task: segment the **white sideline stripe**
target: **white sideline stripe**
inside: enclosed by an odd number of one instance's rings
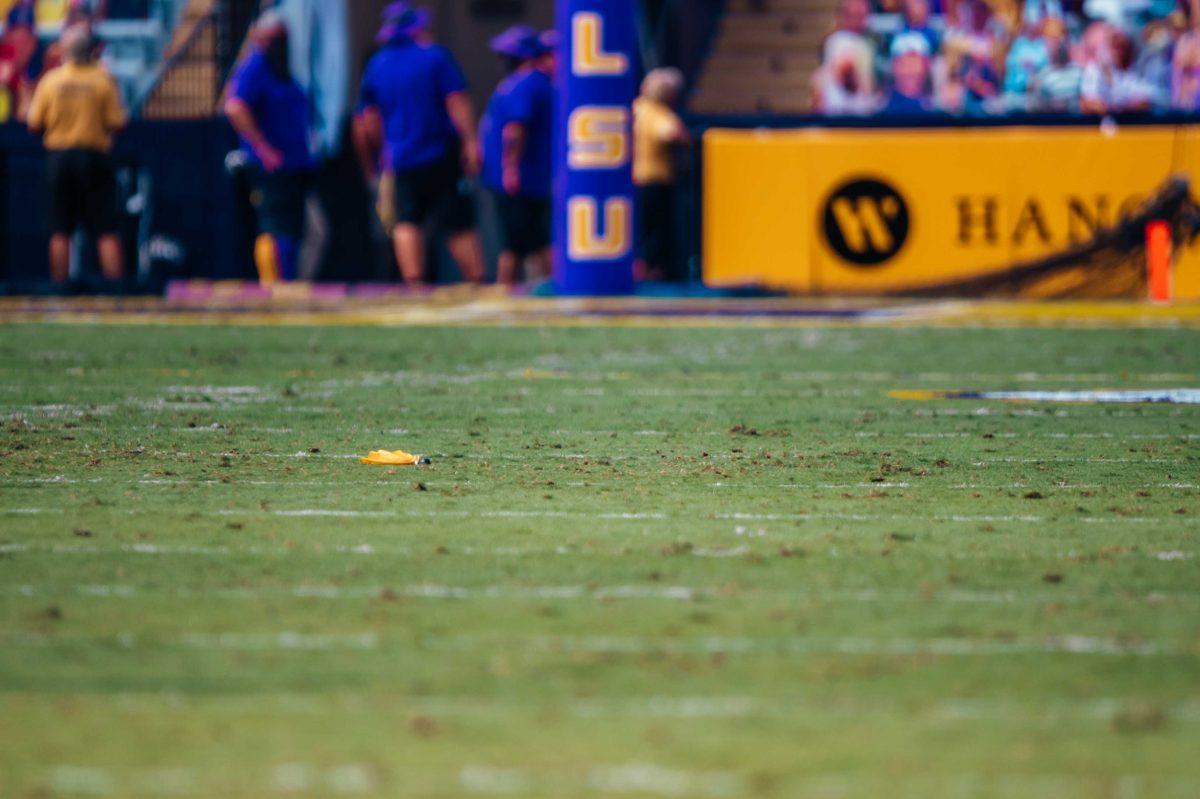
[[[259,601],[284,598],[315,599],[330,601],[376,599],[386,596],[426,600],[535,599],[609,601],[614,600],[711,601],[734,600],[877,603],[1033,605],[1048,604],[1095,604],[1103,601],[1098,597],[1084,594],[991,590],[951,590],[925,594],[915,591],[869,588],[810,591],[766,590],[742,590],[731,596],[720,588],[684,586],[595,585],[485,586],[457,586],[434,584],[417,584],[394,587],[384,585],[347,587],[315,585],[272,589],[236,588],[145,590],[129,585],[80,585],[59,589],[28,585],[0,588],[0,593],[28,598],[58,596],[71,591],[93,598],[130,599],[140,598],[215,599],[231,601]],[[1200,603],[1200,593],[1149,592],[1143,595],[1117,598],[1122,601],[1156,603]],[[1178,561],[1183,553],[1158,553],[1157,560]]]

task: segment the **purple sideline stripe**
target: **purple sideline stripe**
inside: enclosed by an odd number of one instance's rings
[[[341,310],[345,301],[379,301],[430,296],[437,291],[432,287],[413,289],[393,283],[331,284],[286,284],[265,287],[250,281],[242,283],[189,280],[169,283],[167,291],[168,308],[162,310],[181,312],[217,310],[228,313],[259,312],[277,306],[279,310],[330,311]],[[762,304],[752,299],[725,298],[696,301],[683,298],[674,301],[616,303],[598,307],[573,308],[565,314],[581,318],[639,317],[644,318],[731,318],[847,320],[903,316],[904,310],[895,307],[833,308],[806,306],[782,307]],[[563,309],[551,302],[544,306],[534,305],[523,310],[532,318],[563,315]],[[509,292],[509,298],[529,297],[529,289],[523,287]]]

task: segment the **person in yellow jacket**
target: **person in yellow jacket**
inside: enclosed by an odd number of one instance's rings
[[[634,149],[633,174],[639,197],[640,215],[638,270],[641,278],[651,280],[678,279],[673,245],[676,187],[678,176],[676,161],[677,149],[691,143],[690,134],[674,108],[681,98],[684,75],[677,69],[665,68],[651,71],[644,80],[639,97],[634,104]]]
[[[119,220],[115,174],[111,154],[114,135],[128,123],[114,79],[97,60],[98,44],[87,24],[69,26],[61,40],[66,62],[44,76],[34,93],[27,122],[31,131],[42,136],[47,155],[50,196],[50,267],[52,280],[62,283],[68,279],[71,256],[71,239],[77,230],[85,230],[97,243],[103,276],[111,280],[121,279],[124,269],[122,246],[118,231]]]

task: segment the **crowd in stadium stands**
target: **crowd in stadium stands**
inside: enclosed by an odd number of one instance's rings
[[[22,121],[26,119],[36,86],[40,78],[65,62],[62,44],[56,40],[42,47],[35,27],[46,19],[40,11],[37,0],[0,0],[0,8],[6,7],[3,34],[0,38],[0,122],[14,119]],[[106,17],[108,0],[69,0],[54,21],[61,23],[63,31],[76,24],[94,25]]]
[[[835,30],[824,40],[821,65],[814,79],[816,110],[827,115],[867,116],[874,115],[912,116],[934,112],[973,116],[1033,113],[1075,113],[1200,112],[1200,0],[841,0]]]

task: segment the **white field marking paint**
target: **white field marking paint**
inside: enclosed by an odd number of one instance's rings
[[[149,431],[160,431],[185,434],[192,433],[235,433],[239,435],[252,434],[293,434],[295,430],[288,428],[277,428],[245,427],[238,425],[215,424],[206,426],[175,428],[168,430],[147,426],[138,429]]]
[[[1168,551],[1157,553],[1155,556],[1157,560],[1166,562],[1183,561],[1191,558],[1191,554],[1181,551]]]
[[[702,558],[710,558],[723,559],[743,557],[750,554],[753,551],[746,546],[731,548],[697,548],[692,550],[691,555]]]
[[[54,793],[97,796],[118,795],[150,795],[159,796],[182,795],[211,795],[210,774],[194,768],[182,767],[145,769],[113,769],[60,765],[50,768],[46,774],[46,781]],[[338,795],[361,795],[375,792],[379,787],[372,768],[366,764],[350,763],[327,768],[300,763],[279,765],[270,771],[269,785],[261,792],[287,794],[312,791],[327,792]]]
[[[1078,635],[1056,636],[1038,640],[1004,641],[964,638],[903,639],[899,638],[726,638],[716,637],[684,640],[631,636],[557,636],[541,635],[505,640],[509,643],[519,643],[549,652],[575,652],[591,654],[754,655],[804,656],[822,654],[889,656],[927,655],[966,657],[1048,654],[1155,657],[1171,656],[1189,652],[1191,647],[1155,642],[1137,643]],[[459,648],[480,645],[495,638],[487,636],[461,636],[445,640]]]
[[[988,719],[1021,723],[1061,721],[1067,719],[1106,722],[1136,698],[1120,697],[1024,702],[1000,699],[948,699],[915,708],[904,702],[827,699],[778,693],[765,697],[739,695],[643,696],[622,695],[618,698],[577,700],[567,706],[576,718],[676,718],[681,719],[767,717],[795,718],[797,713],[848,718],[878,718],[883,715],[952,721]],[[333,707],[363,715],[375,715],[378,709],[360,697],[283,693],[241,696],[200,696],[169,692],[114,694],[90,698],[127,711],[190,714],[202,707],[213,712],[239,715],[256,714],[267,708],[276,713],[325,716]],[[542,698],[538,701],[457,695],[453,696],[427,696],[403,702],[400,709],[430,715],[464,717],[506,717],[541,714],[543,705],[560,706],[555,698]],[[1200,723],[1200,700],[1163,701],[1171,722]]]
[[[1072,391],[992,391],[978,392],[977,396],[969,397],[975,400],[982,399],[1058,403],[1086,403],[1117,404],[1136,403],[1159,404],[1200,404],[1200,389],[1172,388],[1155,390],[1125,390],[1121,391],[1107,390]]]
[[[459,783],[463,790],[469,793],[494,794],[527,794],[534,791],[534,783],[527,773],[519,769],[507,768],[495,768],[490,766],[466,765],[459,771]]]
[[[1154,410],[1153,415],[1140,411],[1127,411],[1113,410],[1112,406],[1100,405],[1076,406],[1072,411],[1057,409],[1052,411],[1028,408],[1016,408],[1012,407],[996,408],[983,407],[972,409],[941,408],[933,409],[916,408],[906,413],[886,414],[898,418],[909,418],[980,417],[1001,416],[1035,418],[1084,418],[1105,420],[1115,418],[1133,418],[1147,420],[1155,420],[1163,418],[1178,418],[1194,415],[1194,411],[1173,410],[1165,412],[1163,405],[1145,406]]]
[[[274,557],[325,557],[332,555],[355,557],[384,557],[405,558],[429,555],[429,551],[403,547],[382,547],[366,544],[324,547],[319,545],[306,549],[254,546],[232,548],[228,547],[180,546],[143,544],[112,547],[78,544],[31,545],[19,544],[0,550],[0,554],[48,554],[56,556],[99,556],[123,554],[169,557],[193,556],[219,558]],[[559,545],[554,547],[478,547],[470,545],[453,549],[451,555],[467,557],[506,557],[521,558],[554,556],[583,558],[615,558],[624,556],[624,550],[599,553]],[[736,557],[753,552],[747,547],[734,550],[723,548],[692,550],[691,557]],[[982,559],[982,555],[965,552],[957,552],[946,556],[957,560]],[[834,558],[839,557],[838,547],[832,547],[817,553]],[[1033,561],[1034,556],[1026,556],[1024,560]],[[1067,557],[1057,554],[1043,557]]]
[[[879,515],[829,513],[803,514],[728,513],[705,517],[659,513],[597,513],[554,511],[369,511],[326,509],[300,509],[265,511],[254,509],[227,509],[204,514],[221,517],[269,516],[298,519],[311,518],[418,519],[453,518],[460,519],[550,518],[613,521],[796,521],[902,522],[912,521],[918,517],[903,514]],[[1030,515],[955,515],[928,517],[923,522],[964,524],[983,523],[1043,523],[1051,520],[1045,517]],[[1171,526],[1194,526],[1200,523],[1200,518],[1167,517],[1161,518],[1139,517],[1113,517],[1107,518],[1057,519],[1059,523],[1078,522],[1089,524],[1159,524]],[[25,515],[64,514],[64,509],[2,509],[0,513]],[[130,516],[161,512],[154,510],[126,509],[119,513]]]
[[[439,600],[652,600],[672,602],[746,600],[826,603],[841,602],[872,604],[877,603],[1030,605],[1049,604],[1097,604],[1103,600],[1092,595],[996,590],[952,590],[926,595],[918,592],[867,588],[814,591],[744,590],[730,598],[719,588],[684,586],[648,586],[628,585],[606,586],[562,585],[521,586],[492,585],[482,586],[459,586],[420,584],[404,586],[301,586],[273,589],[238,588],[147,590],[128,585],[83,585],[59,589],[30,585],[0,588],[0,592],[27,598],[59,596],[73,591],[94,598],[128,599],[143,598],[211,599],[258,602],[283,598],[315,599],[330,601],[356,601],[389,595],[408,599]],[[1117,598],[1119,602],[1200,603],[1200,593],[1150,592],[1142,596]],[[746,554],[747,549],[701,551],[696,557],[734,557]]]
[[[1030,464],[1053,463],[1101,464],[1124,463],[1146,464],[1151,463],[1161,464],[1180,463],[1185,460],[1187,456],[1182,455],[1178,458],[1117,458],[1054,456],[1036,458],[1032,457],[1008,457],[976,461],[972,465],[978,468],[985,468],[991,465],[1000,464]]]
[[[863,483],[841,484],[816,484],[812,485],[796,484],[782,484],[771,486],[741,483],[740,484],[718,482],[709,484],[710,488],[752,489],[759,490],[766,488],[789,489],[828,490],[873,489],[898,489],[911,487],[910,483]]]
[[[225,633],[221,634],[193,633],[184,634],[177,639],[184,648],[204,650],[268,651],[333,651],[338,650],[373,651],[379,647],[379,636],[373,633],[327,635],[290,632],[272,633]],[[138,639],[134,635],[133,640],[135,646]]]
[[[47,781],[52,792],[60,794],[85,795],[110,795],[115,792],[117,785],[113,776],[108,770],[63,765],[52,768],[47,775]]]
[[[576,701],[572,707],[573,715],[582,718],[627,717],[668,718],[673,719],[739,718],[761,714],[768,706],[749,696],[702,696],[680,697],[654,696],[636,700],[626,698],[617,702],[591,701]]]
[[[742,792],[741,780],[731,772],[696,772],[675,770],[652,764],[627,764],[629,765],[596,767],[589,770],[586,781],[590,790],[606,793],[630,793],[642,795],[648,794],[671,797],[722,797],[735,795]]]
[[[892,438],[899,437],[921,439],[983,439],[985,434],[998,439],[1100,440],[1109,440],[1113,441],[1132,440],[1191,441],[1200,440],[1200,434],[1131,434],[1105,433],[1054,433],[1032,432],[1027,433],[980,431],[970,432],[966,431],[958,432],[935,431],[917,432],[910,431],[904,432],[861,431],[854,434],[856,438]]]
[[[1043,704],[1025,704],[1002,700],[945,700],[937,704],[932,710],[933,715],[951,720],[988,720],[1026,722],[1032,720],[1048,720],[1073,719],[1091,721],[1108,722],[1133,700],[1126,698],[1102,698],[1071,702],[1053,701]],[[1164,702],[1164,709],[1170,720],[1189,723],[1200,722],[1200,701]]]
[[[919,517],[904,515],[814,514],[773,514],[733,513],[731,514],[719,514],[713,518],[720,520],[743,521],[850,521],[861,522],[884,521],[912,521]],[[922,521],[941,523],[983,523],[1004,522],[1041,523],[1047,520],[1043,517],[1028,515],[1011,515],[1007,516],[985,515],[976,516],[966,515],[928,517]]]
[[[118,406],[112,405],[93,406],[64,404],[50,404],[13,407],[0,410],[0,414],[20,418],[27,416],[35,416],[39,418],[55,419],[68,418],[79,418],[90,415],[99,416],[109,416],[116,412]]]
[[[1200,523],[1200,518],[1179,517],[1175,516],[1161,518],[1139,517],[1128,517],[1115,516],[1106,518],[1098,517],[1083,518],[1076,520],[1086,524],[1108,525],[1135,524],[1142,525],[1153,524],[1167,527],[1194,526]]]
[[[300,486],[304,487],[331,486],[330,480],[229,480],[162,478],[123,479],[119,478],[92,478],[81,480],[58,476],[51,478],[35,478],[0,481],[0,487],[29,487],[84,484],[91,485],[109,484],[115,485],[168,486],[189,486],[208,487],[227,486],[235,488],[239,486],[274,487]],[[395,486],[395,480],[369,480],[365,481],[341,480],[337,484],[339,489],[349,486]],[[452,485],[448,483],[438,483],[423,481],[429,487]],[[453,485],[469,485],[473,482],[469,480],[457,480]]]

